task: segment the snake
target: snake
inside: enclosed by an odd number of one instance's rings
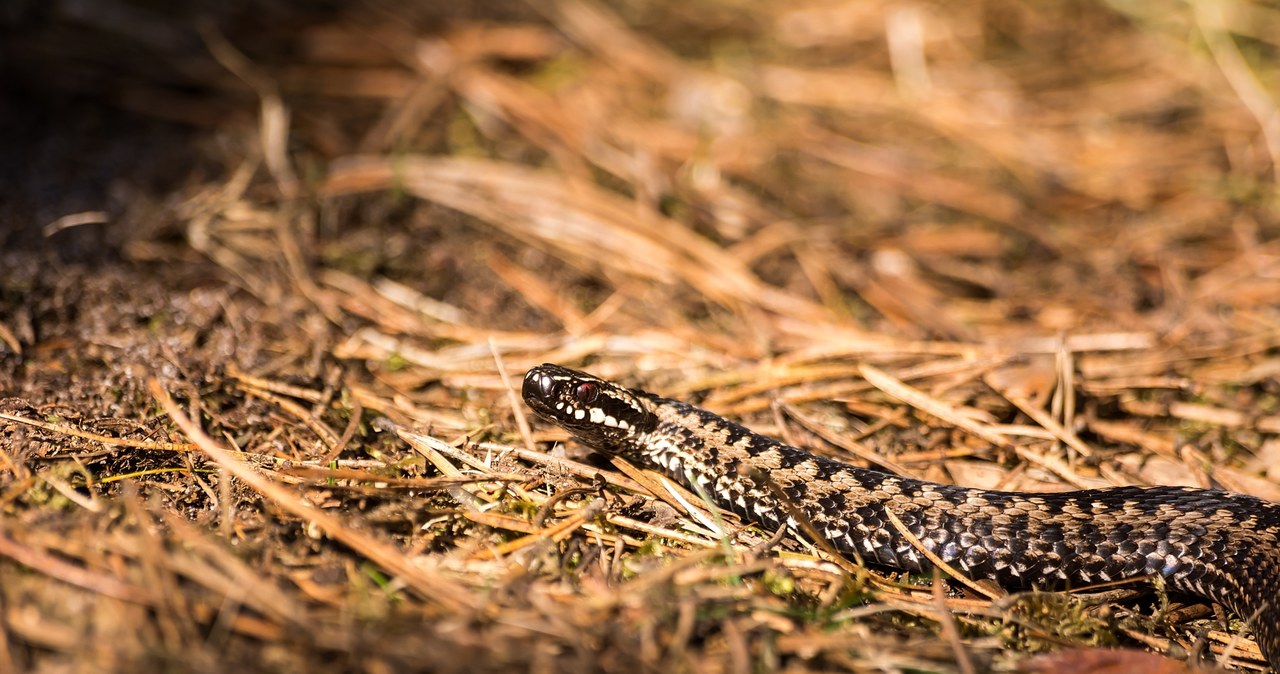
[[[991,581],[1010,590],[1059,591],[1099,584],[1160,577],[1170,589],[1222,604],[1245,621],[1272,669],[1280,674],[1280,504],[1229,491],[1178,486],[1128,486],[1046,493],[987,490],[929,482],[852,465],[789,446],[694,405],[623,386],[574,369],[548,363],[530,369],[523,380],[522,399],[537,416],[556,425],[593,450],[660,473],[707,498],[717,506],[765,529],[817,533],[840,555],[902,572],[923,573],[943,564],[973,580]],[[804,529],[795,514],[809,521]]]

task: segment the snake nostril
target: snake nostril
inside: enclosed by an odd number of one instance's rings
[[[538,382],[538,388],[542,395],[546,397],[550,397],[554,395],[555,391],[555,382],[550,376],[542,376]]]

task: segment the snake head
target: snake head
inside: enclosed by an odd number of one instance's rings
[[[524,379],[522,394],[524,401],[537,415],[562,427],[585,444],[597,450],[612,454],[625,452],[630,440],[653,429],[657,422],[649,401],[637,393],[586,373],[552,364],[544,364],[529,370]]]

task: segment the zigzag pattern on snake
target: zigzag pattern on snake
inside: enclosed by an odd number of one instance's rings
[[[660,471],[684,485],[703,489],[719,506],[771,530],[795,525],[768,486],[751,480],[752,470],[763,470],[837,550],[875,564],[919,573],[933,566],[887,516],[888,511],[932,554],[975,579],[989,579],[1007,588],[1053,590],[1154,575],[1162,576],[1172,589],[1220,602],[1249,623],[1273,669],[1280,673],[1280,504],[1220,490],[1179,487],[1125,487],[1043,494],[981,490],[920,481],[841,463],[778,442],[700,408],[615,384],[575,370],[545,363],[526,373],[522,398],[539,416],[562,427],[587,446]]]

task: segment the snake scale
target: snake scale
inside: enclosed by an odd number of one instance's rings
[[[796,525],[776,496],[780,491],[839,552],[887,567],[920,573],[933,567],[917,545],[974,579],[988,579],[1006,588],[1051,590],[1160,575],[1172,589],[1220,602],[1248,622],[1272,668],[1280,673],[1280,504],[1226,491],[1180,487],[1124,487],[1042,494],[983,490],[924,482],[845,464],[785,445],[695,406],[615,384],[581,372],[546,363],[526,373],[522,397],[537,415],[564,428],[588,447],[661,472],[688,487],[704,491],[720,507],[771,530]],[[766,474],[776,487],[760,483],[759,474]],[[917,542],[901,534],[907,529]]]

